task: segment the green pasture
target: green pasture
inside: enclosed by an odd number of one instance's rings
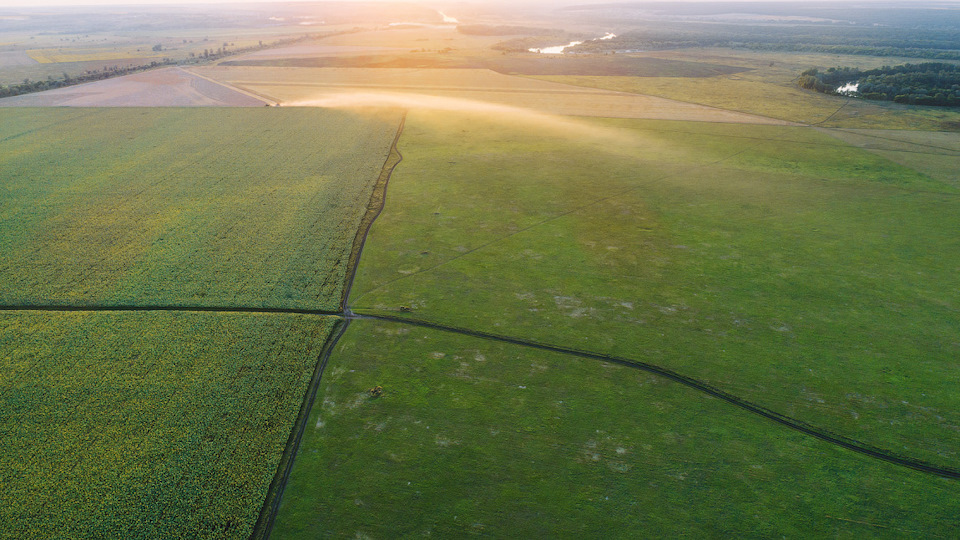
[[[278,516],[272,538],[379,538],[492,536],[496,538],[777,537],[953,537],[958,533],[956,483],[856,455],[781,427],[682,386],[630,368],[399,324],[363,320],[352,322],[328,364]],[[381,384],[384,394],[374,399],[367,389]]]
[[[499,119],[412,112],[399,148],[405,159],[391,179],[385,210],[370,234],[350,301],[355,312],[392,314],[653,363],[701,380],[770,409],[894,453],[949,467],[960,467],[960,388],[956,360],[960,351],[957,335],[960,199],[955,183],[945,183],[808,128],[618,120],[583,121],[578,124],[523,126],[515,117]]]
[[[824,95],[799,88],[795,82],[802,71],[812,67],[827,68],[842,65],[856,66],[867,69],[911,61],[906,59],[832,55],[827,54],[755,52],[719,49],[697,49],[652,53],[646,54],[664,60],[741,67],[744,72],[704,77],[653,76],[649,77],[544,75],[534,76],[540,79],[569,84],[651,95],[824,127],[957,131],[960,126],[960,112],[949,108],[909,106]]]
[[[915,170],[935,179],[954,186],[960,186],[960,169],[957,165],[960,160],[960,132],[901,131],[897,130],[850,130],[831,129],[823,131],[835,137],[858,147],[867,149],[894,162]]]
[[[4,312],[0,314],[0,479],[0,538],[245,538],[251,535],[324,345],[339,319],[290,315],[249,314]]]
[[[350,113],[327,109],[0,109],[0,305],[135,305],[288,308],[337,310],[340,302],[351,247],[367,203],[396,132],[400,117],[397,111]]]

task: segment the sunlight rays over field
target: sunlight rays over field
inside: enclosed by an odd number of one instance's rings
[[[361,98],[351,98],[348,94],[357,94],[367,100],[376,95],[379,101],[393,104],[455,108],[451,99],[461,100],[463,106],[471,110],[479,106],[505,106],[555,115],[694,120],[698,121],[786,125],[784,121],[659,98],[578,87],[500,74],[488,70],[472,69],[322,68],[230,67],[217,66],[191,69],[196,73],[270,98],[284,105],[293,104],[333,102],[340,103]],[[438,105],[430,105],[423,99],[424,94],[436,100]],[[402,93],[413,96],[401,98]]]

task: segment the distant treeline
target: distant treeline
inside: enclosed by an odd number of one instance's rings
[[[130,74],[160,67],[179,65],[188,65],[217,60],[225,57],[247,53],[267,48],[290,44],[316,38],[316,36],[303,36],[276,41],[270,44],[265,44],[261,41],[256,45],[248,47],[231,48],[223,47],[216,49],[205,49],[203,53],[197,54],[191,53],[189,57],[181,60],[175,60],[168,58],[164,58],[160,61],[154,60],[148,63],[123,66],[118,65],[85,71],[81,74],[71,76],[65,72],[58,78],[50,76],[45,80],[34,81],[27,79],[20,83],[5,85],[0,85],[0,98],[8,97],[66,87]]]
[[[848,84],[858,83],[857,96],[867,99],[889,101],[901,103],[942,106],[960,106],[960,66],[946,63],[920,63],[891,67],[887,66],[865,71],[850,67],[830,68],[825,71],[821,71],[815,68],[804,71],[798,81],[800,87],[828,94],[838,94],[837,89]]]
[[[101,69],[89,70],[78,76],[71,76],[65,73],[59,78],[48,77],[46,80],[32,81],[26,78],[22,83],[0,86],[0,98],[9,97],[30,93],[55,89],[134,73],[163,66],[178,64],[167,57],[160,61],[152,61],[148,64],[123,67],[119,66],[105,67]]]
[[[960,28],[940,29],[868,28],[863,27],[759,25],[695,24],[679,25],[666,23],[656,26],[646,25],[642,28],[625,32],[610,40],[588,42],[575,48],[570,52],[594,53],[639,50],[655,50],[702,47],[744,48],[754,50],[862,55],[889,57],[893,56],[939,60],[960,60]]]

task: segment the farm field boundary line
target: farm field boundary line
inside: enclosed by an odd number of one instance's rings
[[[271,534],[285,488],[288,482],[310,413],[313,407],[323,374],[335,347],[350,325],[350,320],[346,319],[339,324],[339,328],[327,342],[319,358],[312,378],[295,423],[278,466],[276,474],[271,484],[256,524],[250,537],[252,539],[267,539]]]
[[[374,222],[383,211],[386,200],[386,189],[392,173],[402,160],[402,155],[398,149],[398,143],[403,131],[406,119],[406,111],[404,111],[388,155],[385,161],[368,203],[366,212],[362,219],[353,243],[348,265],[348,272],[341,303],[342,311],[336,314],[344,318],[344,322],[327,343],[321,355],[297,419],[286,446],[275,477],[272,482],[251,538],[265,539],[270,537],[279,509],[302,439],[310,412],[313,407],[323,374],[336,345],[350,326],[349,312],[346,307],[365,241]]]
[[[405,126],[407,112],[404,111],[388,155],[367,205],[367,209],[362,219],[353,243],[348,264],[348,272],[340,305],[342,313],[349,313],[347,306],[350,292],[358,269],[360,257],[365,243],[373,224],[380,215],[385,207],[388,184],[393,172],[404,158],[397,147]]]
[[[665,97],[653,94],[615,90],[608,91],[616,94],[638,96],[643,96],[680,104],[696,105],[710,110],[738,113],[750,117],[775,121],[779,125],[798,127],[807,127],[811,125],[807,123],[788,120],[771,116],[766,116],[759,114],[742,110],[725,108],[694,101],[686,101],[674,98]],[[575,86],[581,88],[597,88],[583,84],[578,84],[571,82],[558,83],[570,86]],[[532,76],[524,76],[537,80],[547,80]],[[821,123],[827,120],[822,120]]]
[[[960,479],[960,470],[893,453],[806,423],[800,420],[776,412],[726,392],[709,384],[662,367],[637,360],[541,343],[536,341],[451,326],[417,319],[385,315],[373,315],[350,313],[348,319],[384,321],[414,326],[488,340],[495,341],[610,363],[641,370],[679,383],[804,434],[860,454],[896,465],[951,479]]]
[[[187,74],[187,75],[201,79],[216,85],[248,96],[261,101],[266,105],[273,106],[280,105],[277,101],[271,99],[265,96],[224,83],[210,78],[190,70],[185,69],[181,67],[177,67],[176,69]]]
[[[817,126],[821,126],[825,123],[832,119],[847,107],[850,102],[848,101],[843,103],[840,107],[827,117],[819,121],[810,125]]]
[[[529,89],[501,87],[494,87],[484,88],[461,86],[439,86],[394,84],[386,83],[382,84],[346,83],[298,82],[249,81],[237,80],[233,84],[245,86],[293,87],[328,88],[360,88],[402,90],[472,92],[550,95],[617,95],[630,96],[643,95],[601,90],[591,91],[580,89],[590,87],[575,87],[571,90]]]
[[[834,128],[818,128],[813,129],[836,138],[835,131],[872,138],[934,150],[941,150],[941,152],[899,149],[895,150],[891,149],[889,151],[927,155],[943,155],[960,156],[960,151],[948,148],[911,142],[877,135],[860,133],[853,130]],[[834,148],[835,143],[796,140],[783,138],[766,138],[741,135],[728,135],[721,138],[728,139],[749,140],[767,142],[774,141],[812,147]],[[666,133],[688,135],[700,135],[695,132],[673,129],[649,130],[654,133]],[[803,129],[811,129],[804,125]],[[714,137],[720,138],[720,136],[714,135]],[[861,147],[854,145],[857,149]]]
[[[0,312],[7,311],[72,312],[183,312],[206,313],[289,314],[324,316],[345,316],[343,311],[284,308],[225,306],[106,306],[93,305],[89,306],[65,305],[16,305],[8,306],[0,305]]]
[[[891,151],[938,155],[955,155],[960,156],[960,152],[954,149],[950,148],[898,139],[891,137],[884,137],[879,135],[850,129],[834,128],[818,128],[819,130],[832,135],[831,131],[842,132],[869,138],[887,141],[934,150],[940,150],[946,153],[936,152],[922,152],[914,150],[891,150]]]

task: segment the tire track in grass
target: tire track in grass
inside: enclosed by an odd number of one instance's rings
[[[291,308],[252,307],[234,306],[166,306],[92,305],[88,306],[76,305],[58,305],[54,304],[38,305],[24,304],[20,305],[0,305],[0,312],[6,311],[15,312],[27,311],[50,312],[173,312],[200,313],[229,313],[252,314],[287,314],[325,316],[344,316],[344,311],[304,309]]]
[[[397,147],[405,125],[407,113],[404,111],[396,134],[390,149],[390,152],[384,164],[367,206],[367,210],[362,219],[350,253],[348,265],[348,273],[340,305],[343,312],[349,313],[348,305],[349,295],[352,288],[359,264],[359,260],[365,243],[373,224],[385,208],[387,187],[391,176],[396,167],[402,162],[403,157]]]
[[[375,320],[403,324],[493,341],[605,362],[645,371],[684,385],[700,392],[719,399],[752,413],[804,434],[857,453],[900,466],[950,479],[960,479],[960,469],[935,464],[872,446],[864,442],[841,435],[782,414],[724,391],[705,382],[656,365],[637,360],[542,343],[536,341],[451,326],[417,319],[385,315],[373,315],[349,313],[347,317],[357,320]]]
[[[296,421],[286,444],[278,466],[277,472],[269,488],[258,518],[250,537],[252,539],[261,539],[268,538],[272,530],[286,486],[288,482],[310,413],[313,407],[322,377],[331,355],[335,347],[347,330],[350,324],[350,319],[345,319],[326,344],[319,358],[312,378],[303,401]]]
[[[341,299],[341,311],[335,314],[344,317],[344,322],[334,336],[329,340],[322,353],[296,422],[287,443],[275,477],[270,487],[251,537],[253,539],[264,539],[269,538],[275,523],[284,492],[289,480],[310,413],[313,407],[323,374],[336,345],[350,326],[351,314],[347,306],[350,291],[353,284],[363,247],[372,225],[382,212],[385,206],[387,186],[392,173],[402,160],[398,145],[406,120],[406,111],[404,111],[388,155],[369,199],[366,211],[359,225],[350,254],[346,278]]]

